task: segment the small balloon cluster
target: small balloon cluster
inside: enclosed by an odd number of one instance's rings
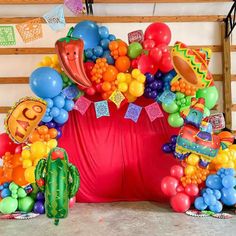
[[[202,196],[199,197],[195,199],[194,204],[195,208],[199,210],[205,210],[208,208],[212,211],[216,213],[217,213],[221,212],[223,208],[223,204],[227,206],[232,206],[236,204],[236,191],[234,187],[236,186],[235,170],[230,168],[229,169],[221,168],[222,169],[218,170],[216,174],[212,174],[207,177],[206,182],[206,188],[202,189],[201,194]]]
[[[172,135],[170,138],[170,142],[167,143],[162,146],[162,151],[166,153],[173,153],[174,155],[176,145],[177,135]]]

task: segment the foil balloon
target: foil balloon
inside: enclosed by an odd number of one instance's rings
[[[56,41],[55,46],[56,52],[58,56],[60,64],[62,67],[64,71],[70,79],[76,83],[81,86],[81,89],[85,89],[91,87],[92,85],[86,74],[83,63],[84,43],[82,39],[71,37],[72,31],[73,33],[74,28],[72,27],[65,38],[62,38]]]
[[[25,97],[18,101],[12,109],[10,110],[5,119],[5,127],[6,131],[14,142],[19,143],[24,143],[28,138],[33,131],[37,126],[43,117],[46,111],[46,102],[40,99]]]

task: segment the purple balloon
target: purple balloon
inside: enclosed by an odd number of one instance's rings
[[[44,201],[45,200],[44,193],[42,192],[38,192],[36,198],[38,201]]]
[[[40,201],[36,201],[34,205],[34,212],[40,214],[44,214],[45,212],[45,210],[44,203]]]
[[[57,133],[58,131],[57,135],[57,139],[58,139],[62,136],[62,132],[61,129],[57,129]]]
[[[153,89],[151,90],[156,90],[158,87],[158,82],[157,81],[153,81],[153,82],[149,84],[149,88]]]
[[[163,145],[162,148],[163,152],[167,153],[171,153],[172,151],[171,147],[169,143],[167,143]]]
[[[40,121],[38,125],[39,126],[41,126],[45,124],[43,121]]]
[[[177,139],[177,135],[172,135],[170,139],[172,144],[176,144]]]
[[[56,127],[56,123],[52,121],[48,122],[47,121],[46,126],[49,128],[55,128]]]
[[[163,75],[164,74],[160,71],[157,71],[155,75],[155,79],[160,79]]]
[[[157,83],[157,88],[155,88],[159,91],[163,89],[164,84],[162,80],[158,80],[156,81]]]
[[[155,99],[156,99],[156,98],[158,94],[156,91],[153,91],[149,94],[151,94],[150,98]]]
[[[146,83],[149,84],[154,81],[154,76],[152,74],[148,73],[145,74],[146,78]]]

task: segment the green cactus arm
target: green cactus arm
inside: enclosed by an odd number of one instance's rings
[[[36,182],[39,188],[43,193],[45,189],[45,185],[44,184],[42,185],[39,184],[40,179],[42,181],[44,181],[44,172],[46,165],[46,161],[45,159],[41,159],[38,163],[35,170],[35,176]]]
[[[68,178],[70,178],[69,182],[70,180],[69,187],[69,198],[70,198],[74,197],[78,190],[80,185],[80,176],[78,170],[74,165],[70,164],[69,165],[69,169],[70,177]]]

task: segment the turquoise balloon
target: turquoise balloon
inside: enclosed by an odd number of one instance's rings
[[[217,88],[214,86],[210,86],[212,87],[208,87],[203,89],[199,89],[196,94],[196,97],[199,98],[204,98],[205,100],[205,106],[209,109],[211,109],[216,105],[218,98],[219,97]]]
[[[7,197],[3,199],[0,202],[0,212],[4,214],[10,214],[16,211],[18,206],[18,202],[17,199],[15,199],[11,197]]]
[[[162,102],[162,106],[163,110],[167,112],[168,113],[174,113],[178,111],[179,109],[178,105],[174,102],[172,102],[172,103],[168,105],[163,103]]]
[[[137,42],[134,42],[130,44],[128,48],[128,56],[132,59],[134,59],[138,57],[142,52],[142,46],[141,44]]]
[[[171,114],[168,116],[168,122],[170,126],[175,127],[179,127],[183,126],[184,122],[183,118],[182,118],[178,112]]]
[[[26,212],[26,213],[31,212],[34,206],[34,202],[33,198],[29,197],[31,196],[27,196],[23,198],[20,198],[18,202],[18,207],[19,211]]]

